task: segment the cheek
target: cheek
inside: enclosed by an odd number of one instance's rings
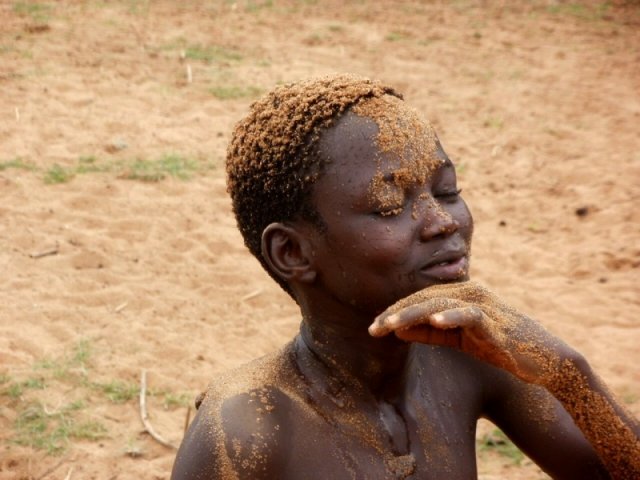
[[[366,230],[362,237],[366,248],[361,253],[372,266],[379,267],[382,273],[386,274],[390,268],[401,266],[407,263],[410,258],[412,241],[415,236],[414,231],[415,225],[403,225],[401,220],[392,220],[381,222],[378,220],[373,220]]]
[[[401,233],[407,231],[406,226],[402,227],[393,220],[382,222],[378,219],[366,219],[362,221],[352,222],[350,231],[348,235],[337,235],[329,237],[332,253],[338,257],[345,258],[351,263],[357,263],[365,265],[369,268],[379,267],[381,272],[386,273],[391,266],[404,264],[408,260],[411,241],[411,235]]]

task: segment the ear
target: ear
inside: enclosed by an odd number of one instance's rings
[[[312,283],[316,277],[316,271],[313,265],[312,249],[304,230],[298,227],[277,222],[269,225],[262,232],[261,245],[262,254],[271,271],[286,282],[296,281],[306,283]]]

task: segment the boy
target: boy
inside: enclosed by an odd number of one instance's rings
[[[473,221],[457,187],[455,171],[431,127],[405,106],[395,90],[362,78],[342,75],[280,87],[253,106],[250,115],[237,126],[227,157],[228,188],[244,242],[269,273],[299,304],[303,316],[299,335],[280,352],[260,359],[216,380],[208,390],[179,451],[172,479],[426,479],[476,479],[475,432],[477,419],[485,416],[501,428],[522,450],[555,479],[640,478],[639,425],[615,401],[581,355],[467,277]]]

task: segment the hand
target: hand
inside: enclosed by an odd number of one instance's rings
[[[589,441],[612,478],[640,478],[640,429],[637,421],[622,408],[582,356],[545,330],[540,324],[512,308],[486,289],[472,282],[432,286],[397,302],[376,318],[369,328],[370,334],[377,337],[394,333],[397,337],[406,341],[449,346],[510,372],[524,381],[541,385],[562,404],[584,436]]]
[[[571,348],[545,330],[539,323],[515,310],[486,289],[474,282],[466,282],[433,286],[402,299],[377,317],[369,328],[370,334],[376,338],[393,333],[404,341],[446,346],[458,349],[476,358],[508,371],[527,382],[543,384],[546,377],[553,372],[562,359],[571,354]]]

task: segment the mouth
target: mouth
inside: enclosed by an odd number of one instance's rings
[[[420,269],[420,274],[442,281],[453,281],[465,278],[468,274],[469,264],[468,256],[464,254],[455,254],[443,259],[438,259],[434,262],[428,264]]]

